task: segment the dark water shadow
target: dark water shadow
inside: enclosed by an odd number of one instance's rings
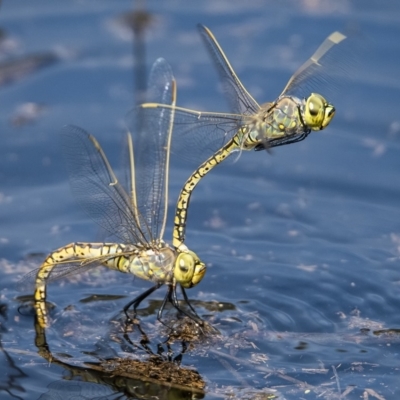
[[[187,399],[206,398],[258,399],[290,398],[347,399],[359,398],[380,399],[376,386],[369,384],[363,371],[369,370],[369,377],[394,374],[393,359],[400,343],[399,330],[362,316],[360,310],[342,316],[343,323],[337,326],[335,332],[288,332],[271,330],[257,312],[247,313],[233,304],[219,305],[213,302],[198,301],[196,307],[204,310],[213,316],[208,320],[222,333],[218,335],[204,333],[190,320],[177,314],[172,308],[166,313],[167,321],[172,330],[161,324],[153,324],[157,308],[157,301],[148,301],[148,307],[143,307],[137,320],[132,324],[126,323],[126,318],[122,312],[101,327],[102,310],[107,299],[106,295],[93,312],[89,311],[90,320],[76,314],[59,318],[49,330],[49,342],[44,330],[35,324],[35,344],[38,354],[50,364],[60,366],[69,373],[47,386],[48,390],[41,399],[76,398],[167,398]],[[382,347],[390,350],[389,362],[379,358],[372,364],[368,361]],[[322,353],[326,354],[324,360],[319,360]],[[15,351],[21,352],[21,345]]]
[[[20,381],[28,376],[16,365],[18,365],[11,356],[8,351],[4,348],[2,338],[2,333],[7,332],[5,324],[7,317],[8,306],[4,303],[0,303],[0,393],[5,392],[11,399],[23,399],[24,397],[25,390]],[[20,397],[17,393],[21,393]]]
[[[58,365],[68,371],[68,375],[62,380],[51,383],[48,387],[49,391],[41,396],[40,399],[99,398],[130,398],[153,399],[155,395],[159,398],[190,399],[200,399],[205,397],[205,382],[199,373],[195,370],[181,366],[182,357],[186,349],[186,345],[182,344],[182,350],[180,354],[172,356],[170,346],[166,342],[167,356],[161,343],[157,353],[153,353],[145,333],[139,325],[138,329],[142,337],[140,343],[133,343],[125,333],[124,336],[127,340],[124,347],[125,351],[130,350],[131,357],[123,358],[119,357],[103,359],[99,356],[99,362],[77,362],[72,359],[67,361],[62,360],[66,355],[60,356],[52,352],[46,338],[45,330],[35,321],[35,343],[39,355],[52,364]],[[134,359],[136,349],[140,349],[146,354]],[[133,347],[128,348],[129,343]]]

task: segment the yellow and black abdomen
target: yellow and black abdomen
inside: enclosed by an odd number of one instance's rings
[[[110,243],[72,243],[56,250],[49,254],[39,269],[36,276],[34,298],[36,311],[39,324],[43,327],[48,326],[48,319],[45,301],[46,301],[46,285],[49,278],[58,266],[64,265],[65,267],[60,276],[68,275],[69,270],[78,273],[86,267],[91,266],[102,265],[121,272],[133,274],[141,279],[165,283],[172,282],[173,276],[173,268],[176,256],[175,252],[172,249],[165,245],[159,249],[153,250],[148,248],[144,249],[139,246]]]

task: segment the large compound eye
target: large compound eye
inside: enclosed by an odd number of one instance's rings
[[[335,109],[333,105],[329,104],[325,106],[325,116],[321,129],[324,129],[330,122],[334,116],[335,114]]]
[[[194,257],[189,253],[180,253],[176,260],[174,272],[174,276],[177,282],[181,283],[185,287],[190,286],[194,272],[195,262]]]
[[[175,264],[174,273],[174,277],[176,281],[186,288],[192,287],[198,284],[202,279],[206,271],[206,267],[204,263],[200,261],[199,257],[193,252],[189,250],[178,254]]]
[[[308,109],[308,110],[311,116],[315,118],[316,117],[317,117],[320,111],[323,107],[324,105],[320,98],[315,96],[310,98],[309,99],[307,103]]]
[[[334,116],[335,110],[333,106],[327,102],[325,98],[320,95],[315,93],[311,93],[311,95],[307,98],[306,103],[304,109],[304,120],[306,124],[310,129],[315,130],[321,130],[325,128],[330,122]]]

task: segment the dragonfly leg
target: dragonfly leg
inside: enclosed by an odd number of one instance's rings
[[[136,324],[135,325],[135,326],[139,331],[141,335],[140,344],[140,345],[137,344],[133,342],[130,338],[128,334],[127,327],[127,323],[125,326],[124,332],[123,336],[126,341],[135,348],[141,350],[145,350],[150,356],[154,355],[154,354],[149,346],[150,342],[147,335],[142,328],[140,324],[140,323]]]
[[[133,305],[134,314],[136,317],[136,310],[140,303],[147,297],[156,290],[162,286],[162,283],[157,283],[156,285],[150,288],[141,294],[131,301],[126,305],[125,306],[123,310],[129,321],[130,320],[131,320],[127,312],[129,308]]]
[[[139,323],[137,326],[141,334],[141,337],[140,344],[145,351],[150,355],[154,355],[154,354],[149,346],[150,342],[146,333],[145,333]]]
[[[183,294],[184,292],[184,298],[187,303],[192,311],[194,311],[194,315],[187,312],[179,306],[179,302],[177,298],[176,291],[176,287],[174,287],[172,291],[172,301],[171,301],[175,308],[181,313],[185,315],[194,321],[200,326],[203,326],[203,322],[201,318],[199,317],[190,304],[186,294],[183,287],[181,287],[182,291]]]
[[[201,319],[198,315],[197,313],[191,304],[189,300],[186,292],[183,286],[181,286],[181,290],[185,301],[191,310],[197,318]]]
[[[172,297],[173,287],[174,286],[168,285],[168,291],[165,297],[157,314],[157,318],[161,323],[169,328],[166,324],[162,322],[162,314],[164,310],[165,306],[168,301],[172,303],[173,303]]]
[[[181,364],[183,356],[186,352],[188,348],[186,342],[184,341],[181,342],[182,346],[182,350],[178,355],[174,357],[172,361],[178,364],[179,365]]]

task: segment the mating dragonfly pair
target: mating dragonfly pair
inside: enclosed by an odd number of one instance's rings
[[[327,38],[308,61],[299,68],[289,81],[280,96],[274,101],[260,106],[243,86],[211,31],[203,26],[199,26],[200,33],[216,65],[232,110],[232,114],[199,112],[182,108],[176,106],[176,83],[170,68],[164,59],[158,59],[151,70],[149,81],[149,102],[134,109],[131,115],[136,125],[133,130],[134,142],[128,133],[129,173],[127,191],[119,182],[97,140],[78,127],[65,127],[62,136],[72,189],[78,201],[95,221],[109,234],[117,238],[120,243],[73,243],[52,252],[38,270],[32,271],[36,278],[34,298],[38,322],[43,328],[50,323],[46,307],[46,284],[55,279],[102,265],[153,282],[153,286],[130,302],[124,309],[125,313],[132,305],[135,314],[138,306],[147,296],[164,284],[169,288],[156,317],[161,321],[164,307],[168,301],[180,312],[187,315],[201,326],[203,322],[190,304],[185,290],[198,284],[206,273],[206,264],[184,244],[186,224],[191,193],[204,176],[235,151],[267,149],[303,140],[310,132],[325,129],[334,116],[335,108],[317,90],[326,91],[338,81],[337,69],[343,56],[338,45],[346,39],[345,35],[335,31]],[[209,149],[211,144],[216,146],[212,153],[188,179],[180,193],[175,213],[172,247],[163,241],[167,212],[169,163],[172,135],[175,141],[188,140],[196,135],[196,144]],[[177,298],[178,285],[190,310],[182,309]]]

